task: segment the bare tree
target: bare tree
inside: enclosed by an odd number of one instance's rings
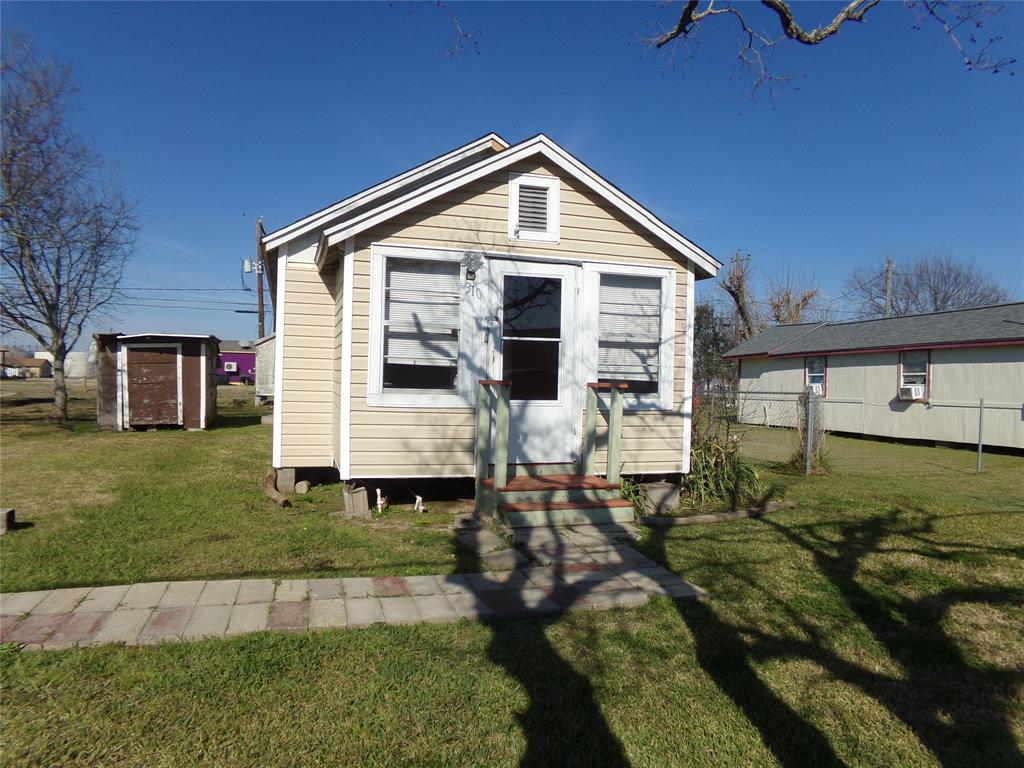
[[[737,314],[736,330],[737,342],[750,338],[762,330],[765,326],[756,300],[753,294],[752,279],[752,269],[750,255],[743,256],[737,252],[719,279],[719,286],[732,298]]]
[[[685,0],[674,25],[647,42],[658,49],[694,42],[700,28],[715,18],[731,18],[740,30],[739,63],[753,76],[755,91],[765,85],[771,86],[787,80],[789,76],[770,73],[767,61],[769,53],[777,44],[788,41],[807,46],[819,45],[838,34],[845,25],[865,23],[869,14],[881,0],[851,0],[830,19],[826,18],[808,29],[796,19],[795,4],[787,0],[762,0],[758,3],[724,0]],[[957,2],[950,0],[907,0],[904,4],[916,17],[915,30],[926,24],[940,25],[969,70],[997,72],[1010,68],[1017,59],[994,54],[993,49],[1001,40],[1001,36],[984,34],[985,23],[1003,7],[980,0]],[[756,18],[758,5],[765,10],[766,26]],[[807,15],[806,4],[800,12]],[[776,31],[769,31],[768,26],[777,27]]]
[[[948,254],[930,253],[898,265],[893,275],[891,293],[892,311],[896,316],[982,306],[1008,301],[1011,295],[993,279],[973,265],[960,262]],[[876,267],[855,269],[847,278],[846,287],[862,318],[886,317],[886,293],[883,264]]]
[[[118,288],[137,230],[135,207],[105,172],[100,156],[71,130],[66,119],[73,86],[69,68],[52,61],[38,61],[27,40],[13,35],[4,41],[2,61],[2,150],[0,156],[2,203],[0,239],[4,272],[0,281],[0,315],[5,329],[17,329],[34,338],[53,355],[54,399],[51,418],[63,424],[67,418],[67,392],[64,371],[65,356],[78,340],[89,317],[115,304]]]
[[[821,290],[803,278],[796,276],[789,270],[770,278],[767,305],[776,324],[791,324],[805,322],[809,320],[821,319],[821,311],[815,308],[814,303],[820,296]]]

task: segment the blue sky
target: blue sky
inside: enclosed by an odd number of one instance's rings
[[[546,4],[452,4],[463,26],[477,35],[479,50],[450,60],[451,22],[433,5],[370,4],[2,3],[4,27],[34,35],[38,51],[71,64],[79,87],[73,125],[111,161],[139,205],[143,230],[124,285],[134,288],[240,288],[240,259],[252,256],[256,217],[272,229],[494,129],[512,142],[542,131],[723,261],[739,249],[750,253],[762,277],[786,269],[813,279],[834,299],[851,268],[939,249],[996,274],[1018,298],[1024,293],[1024,69],[1015,77],[968,72],[937,25],[913,31],[914,17],[900,4],[886,3],[817,48],[778,46],[772,68],[797,75],[774,102],[749,99],[750,83],[734,66],[738,36],[729,18],[706,25],[697,54],[685,67],[649,50],[641,40],[672,21],[677,8],[656,3]],[[212,332],[224,339],[255,336],[255,316],[224,312],[130,307],[100,329]],[[1003,52],[1024,59],[1024,4],[1010,4],[990,27],[1004,35]],[[181,306],[208,299],[254,302],[251,293],[180,291]],[[807,25],[832,16],[836,3],[798,5],[799,16]],[[767,25],[770,19],[752,5],[751,18]],[[718,293],[709,280],[700,286],[703,296]]]

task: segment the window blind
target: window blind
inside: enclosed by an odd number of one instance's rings
[[[630,388],[634,392],[656,392],[659,372],[661,337],[661,279],[656,277],[643,277],[602,273],[600,283],[598,365],[598,379],[602,381],[622,381],[640,384]]]
[[[386,261],[384,351],[385,363],[391,365],[405,365],[453,367],[457,366],[459,346],[460,308],[460,268],[457,262],[430,261],[410,259],[390,258]]]

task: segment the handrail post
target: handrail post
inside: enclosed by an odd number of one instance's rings
[[[510,387],[506,381],[496,385],[495,431],[494,460],[494,482],[495,498],[497,498],[497,490],[507,484],[507,475],[508,469],[507,458],[508,454]]]
[[[482,382],[478,384],[477,399],[475,459],[475,507],[478,512],[484,511],[484,482],[488,476],[488,465],[487,456],[490,449],[491,429],[491,418],[490,389]]]
[[[610,390],[610,405],[608,429],[607,466],[607,480],[611,483],[618,483],[620,475],[621,453],[621,436],[623,413],[623,397],[621,389],[617,386],[612,386]]]
[[[582,457],[581,474],[586,475],[592,475],[595,471],[596,439],[596,424],[598,405],[597,389],[588,385],[586,395],[585,431]]]

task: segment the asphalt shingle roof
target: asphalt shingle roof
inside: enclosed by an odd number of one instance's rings
[[[993,306],[861,321],[794,324],[772,327],[745,341],[725,354],[726,357],[778,356],[861,350],[1019,340],[1024,344],[1024,302]]]

